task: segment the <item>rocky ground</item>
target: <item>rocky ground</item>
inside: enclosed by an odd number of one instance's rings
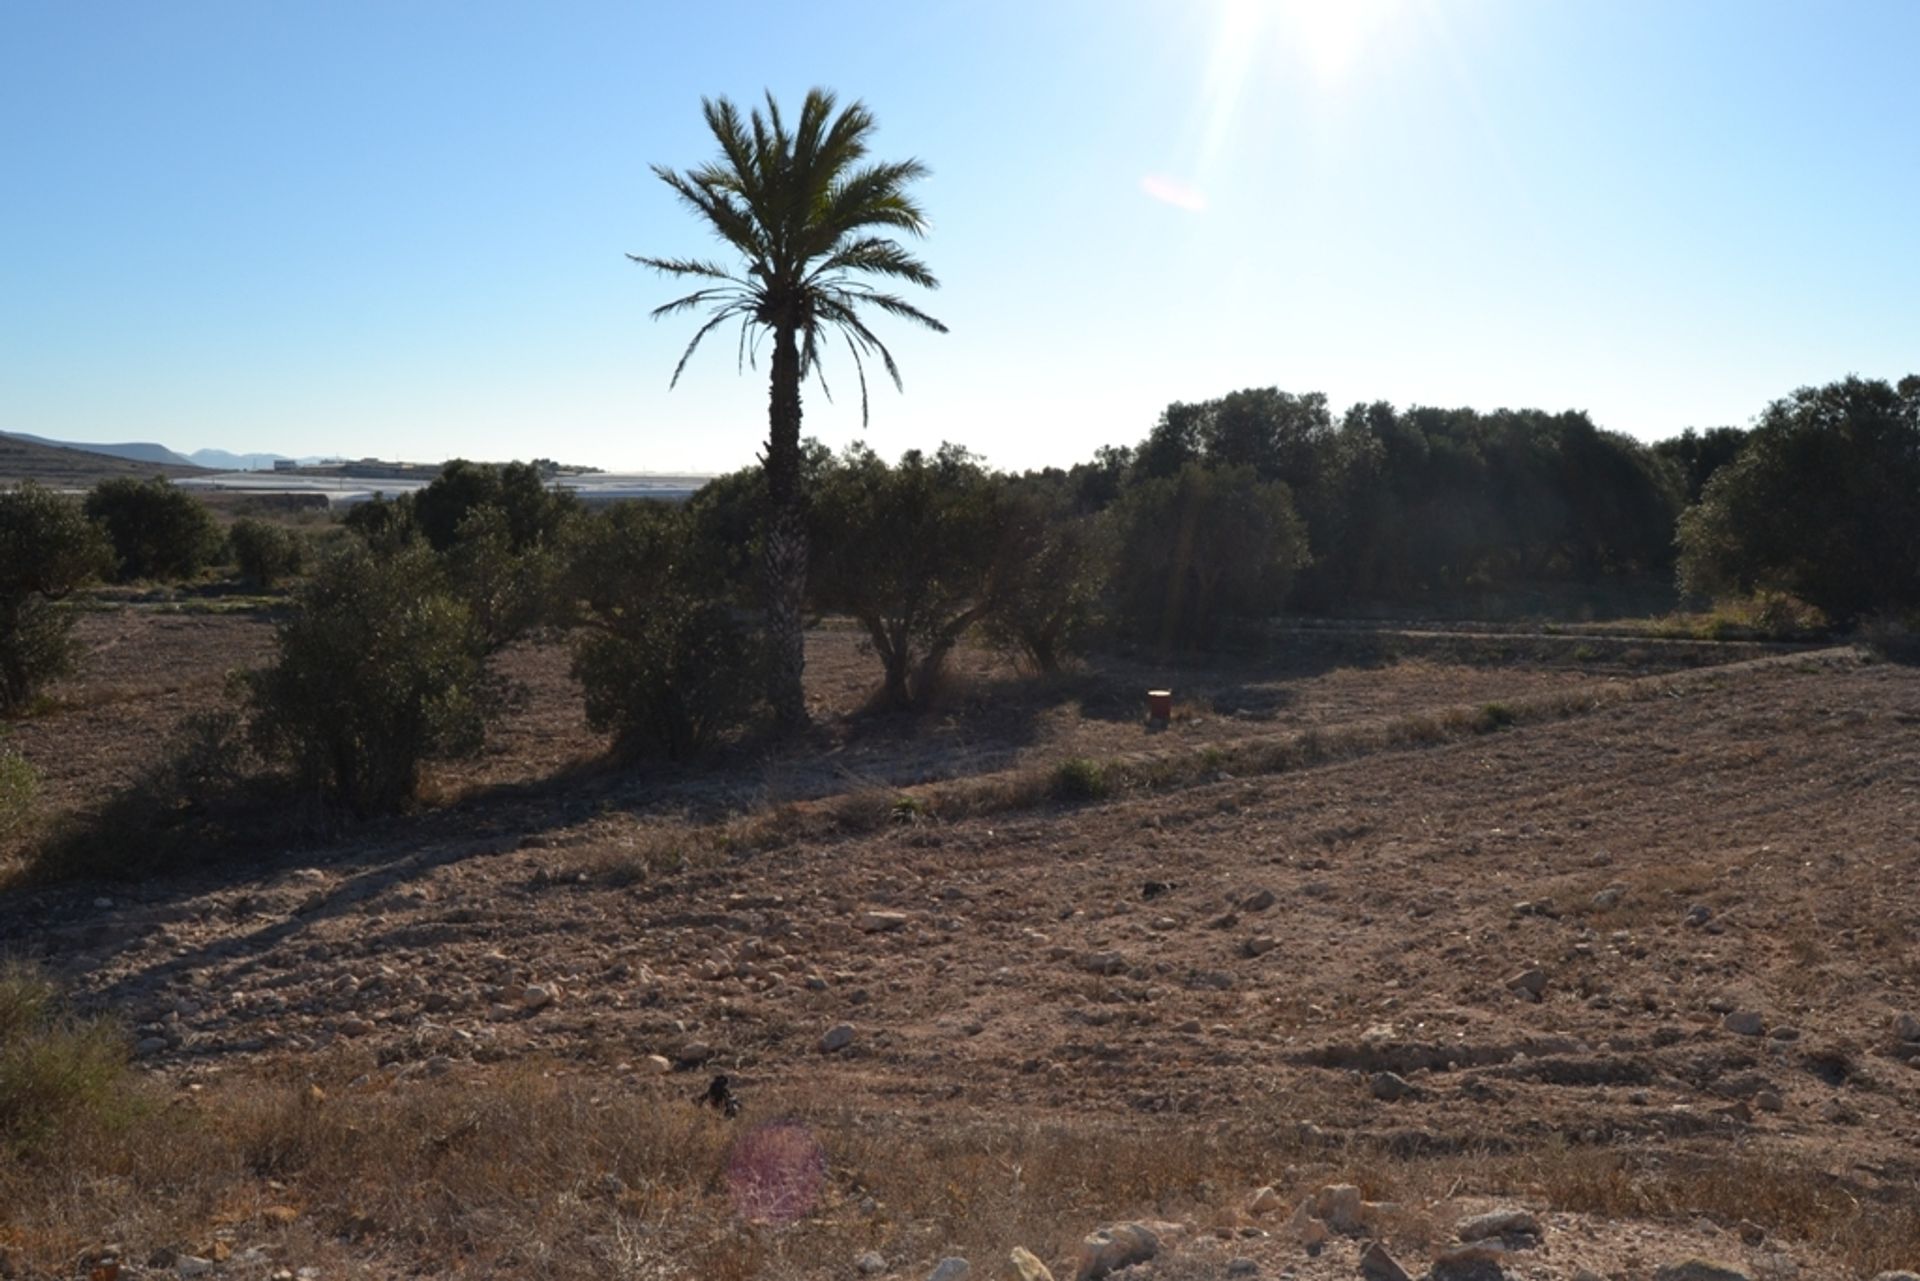
[[[1056,1276],[1369,1278],[1719,1278],[1870,1277],[1920,1236],[1920,671],[1835,657],[1694,676],[1665,695],[1556,721],[1275,775],[941,824],[908,809],[872,834],[727,856],[674,848],[673,829],[643,807],[479,809],[470,825],[390,830],[332,848],[266,855],[246,874],[16,896],[0,916],[0,949],[31,958],[133,1027],[140,1064],[175,1089],[291,1077],[322,1061],[354,1090],[480,1086],[529,1062],[603,1090],[678,1100],[724,1072],[753,1125],[761,1100],[830,1097],[877,1127],[965,1127],[985,1118],[1150,1134],[1258,1134],[1268,1149],[1153,1205],[1112,1204],[1113,1228],[1145,1213],[1153,1249],[1057,1239],[972,1238],[971,1277],[1041,1276],[1007,1253],[1019,1243]],[[1284,691],[1295,710],[1350,687],[1466,702],[1591,671],[1400,673],[1390,664],[1297,677]],[[956,1279],[940,1245],[900,1229],[806,1274]],[[1142,731],[1117,717],[1098,723],[1111,742]],[[1856,1210],[1844,1220],[1806,1209],[1845,1198]],[[1510,1209],[1499,1230],[1462,1221]]]

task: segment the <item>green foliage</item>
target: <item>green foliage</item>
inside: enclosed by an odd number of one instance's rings
[[[434,550],[445,552],[457,545],[471,516],[482,507],[498,510],[511,551],[517,554],[552,543],[577,502],[569,491],[548,489],[537,465],[517,462],[498,466],[459,459],[449,461],[435,480],[412,497],[413,522]]]
[[[0,1151],[14,1159],[54,1157],[61,1137],[77,1124],[102,1120],[122,1107],[127,1057],[126,1038],[108,1022],[77,1018],[64,1009],[53,987],[31,969],[14,962],[0,963]]]
[[[931,459],[914,450],[891,467],[864,446],[853,446],[820,482],[813,509],[816,548],[815,597],[823,607],[848,613],[860,623],[885,672],[884,699],[890,707],[903,708],[926,702],[949,653],[969,628],[992,612],[1008,551],[999,485],[971,453],[948,444]]]
[[[482,741],[491,699],[482,659],[486,642],[469,611],[447,588],[437,562],[421,548],[379,558],[356,547],[323,565],[297,594],[294,612],[278,629],[276,660],[251,678],[255,738],[265,755],[290,762],[304,786],[361,815],[398,810],[415,798],[424,761],[476,750]]]
[[[356,535],[367,549],[377,555],[385,556],[399,552],[421,537],[414,511],[414,496],[406,493],[391,499],[377,493],[372,498],[351,507],[341,519],[342,526]]]
[[[1115,508],[1119,542],[1115,584],[1118,606],[1136,636],[1149,643],[1172,649],[1201,648],[1216,642],[1229,621],[1270,617],[1281,609],[1295,573],[1306,560],[1306,537],[1285,484],[1261,480],[1251,467],[1212,468],[1190,463],[1175,475],[1136,483]]]
[[[659,755],[682,761],[707,749],[746,722],[755,710],[761,655],[721,594],[723,585],[706,572],[712,556],[700,546],[693,515],[685,509],[649,503],[625,503],[578,522],[570,535],[565,582],[580,630],[574,645],[573,675],[583,686],[589,725],[613,736],[616,751],[626,756]]]
[[[1819,388],[1805,388],[1769,407],[1738,457],[1715,473],[1698,502],[1680,521],[1681,579],[1687,590],[1708,595],[1746,595],[1761,589],[1782,592],[1809,603],[1842,624],[1871,611],[1920,605],[1920,391],[1920,379],[1908,378],[1897,389],[1884,382],[1851,378]]]
[[[1495,702],[1484,704],[1474,718],[1473,727],[1476,733],[1488,733],[1507,728],[1515,724],[1517,720],[1517,713],[1506,704]]]
[[[1057,799],[1072,802],[1087,802],[1105,798],[1111,792],[1111,782],[1104,767],[1099,762],[1086,758],[1075,758],[1063,762],[1054,769],[1052,790]]]
[[[102,481],[86,496],[85,514],[103,527],[113,548],[119,581],[146,580],[173,581],[192,578],[220,557],[224,536],[203,503],[159,476],[145,481],[123,477]]]
[[[1718,470],[1738,457],[1745,445],[1748,433],[1737,427],[1715,427],[1702,432],[1687,427],[1679,436],[1655,443],[1652,448],[1656,455],[1677,469],[1682,481],[1686,503],[1689,507],[1699,501],[1707,484]]]
[[[287,578],[301,573],[306,547],[300,535],[281,525],[251,517],[242,517],[229,526],[228,537],[235,563],[243,579],[257,589],[268,590]]]
[[[1002,547],[994,606],[985,619],[985,632],[998,646],[1042,673],[1056,672],[1065,658],[1077,654],[1095,617],[1112,559],[1110,523],[1072,511],[1072,493],[1066,486],[1025,480],[1004,483],[998,522]]]
[[[558,550],[542,543],[515,550],[511,519],[505,510],[490,505],[473,509],[461,524],[453,544],[441,557],[450,590],[466,605],[489,651],[496,650],[529,632],[550,614]]]
[[[24,829],[31,818],[39,787],[39,778],[31,763],[4,743],[0,743],[0,842],[6,841]]]
[[[105,570],[111,556],[104,539],[73,501],[30,483],[15,489],[0,491],[0,715],[14,715],[26,708],[44,684],[71,671],[76,653],[71,635],[74,617],[55,603]]]

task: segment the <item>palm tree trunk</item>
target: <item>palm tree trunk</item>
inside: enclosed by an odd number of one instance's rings
[[[804,689],[804,605],[808,550],[800,481],[800,433],[801,417],[799,356],[795,329],[788,324],[776,327],[772,362],[769,415],[770,431],[765,463],[770,506],[765,542],[768,647],[768,698],[781,732],[797,731],[807,723]]]

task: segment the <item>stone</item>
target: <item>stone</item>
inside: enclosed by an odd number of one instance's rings
[[[211,1273],[216,1265],[212,1259],[190,1255],[182,1255],[175,1260],[174,1270],[177,1275],[184,1278],[201,1276]]]
[[[1434,1260],[1426,1281],[1505,1281],[1506,1275],[1501,1265],[1501,1253],[1498,1249],[1481,1244],[1457,1247],[1442,1251]]]
[[[1226,1270],[1226,1275],[1229,1279],[1248,1278],[1257,1276],[1260,1269],[1257,1261],[1249,1257],[1241,1256],[1229,1260]]]
[[[1873,1281],[1920,1281],[1920,1273],[1906,1270],[1885,1271],[1876,1275]]]
[[[885,1272],[887,1268],[887,1263],[884,1257],[876,1251],[869,1250],[859,1255],[855,1261],[855,1270],[864,1276],[872,1276]]]
[[[1610,910],[1618,906],[1624,899],[1626,890],[1624,886],[1613,885],[1604,888],[1592,895],[1591,904],[1595,909],[1603,911]]]
[[[1911,1012],[1901,1012],[1892,1019],[1892,1029],[1895,1037],[1902,1041],[1920,1042],[1920,1017]]]
[[[1394,1072],[1376,1072],[1369,1079],[1369,1091],[1374,1098],[1384,1101],[1399,1101],[1414,1097],[1419,1093],[1416,1087]]]
[[[1243,942],[1241,948],[1243,955],[1249,958],[1256,958],[1279,947],[1279,940],[1270,935],[1258,935],[1250,937]]]
[[[1359,1269],[1362,1277],[1369,1281],[1412,1281],[1411,1277],[1380,1242],[1376,1241],[1369,1244],[1359,1258]]]
[[[1263,1186],[1255,1191],[1250,1198],[1246,1208],[1249,1215],[1260,1216],[1271,1213],[1283,1208],[1284,1203],[1275,1189],[1270,1186]]]
[[[1116,1270],[1151,1260],[1159,1253],[1160,1245],[1157,1235],[1143,1224],[1130,1222],[1118,1224],[1095,1230],[1084,1238],[1074,1281],[1100,1281]]]
[[[909,919],[904,913],[885,911],[866,911],[856,921],[857,928],[866,933],[876,933],[896,931],[905,927]]]
[[[691,1041],[682,1046],[677,1056],[677,1062],[681,1065],[696,1066],[705,1062],[713,1056],[713,1050],[707,1043],[700,1041]]]
[[[640,1064],[640,1070],[644,1073],[652,1075],[662,1075],[672,1072],[673,1063],[663,1055],[653,1054],[644,1057]]]
[[[843,1022],[830,1027],[820,1039],[819,1048],[822,1053],[832,1053],[840,1051],[850,1045],[855,1037],[855,1030],[852,1024]]]
[[[166,1038],[155,1036],[143,1038],[136,1042],[132,1052],[134,1057],[139,1058],[149,1057],[163,1052],[170,1046]]]
[[[523,989],[520,998],[521,1007],[529,1012],[536,1012],[552,1004],[556,998],[556,991],[549,985],[533,984]]]
[[[1271,907],[1277,901],[1274,893],[1270,889],[1260,888],[1248,894],[1241,900],[1239,905],[1242,910],[1249,912],[1261,912]]]
[[[1099,975],[1113,975],[1122,972],[1126,967],[1125,959],[1118,951],[1102,951],[1082,955],[1077,962],[1080,968]]]
[[[1456,1234],[1462,1242],[1475,1242],[1490,1238],[1529,1237],[1537,1239],[1543,1235],[1539,1221],[1531,1212],[1517,1208],[1505,1208],[1463,1219],[1456,1227]]]
[[[1696,928],[1703,926],[1711,920],[1713,915],[1712,910],[1704,904],[1695,904],[1689,908],[1684,917],[1684,924],[1689,927]]]
[[[1331,1238],[1332,1233],[1327,1224],[1312,1214],[1314,1199],[1310,1197],[1300,1202],[1284,1229],[1311,1253],[1317,1253]]]
[[[971,1271],[970,1261],[960,1257],[949,1257],[942,1260],[928,1276],[927,1281],[965,1281]]]
[[[1538,1001],[1543,996],[1548,980],[1546,972],[1538,967],[1531,967],[1507,978],[1505,986],[1509,989],[1530,999]]]
[[[1054,1281],[1052,1274],[1042,1261],[1023,1247],[1015,1246],[1010,1253],[1010,1263],[1020,1281]]]
[[[1762,1035],[1764,1028],[1764,1018],[1759,1012],[1750,1010],[1736,1010],[1726,1014],[1721,1022],[1725,1029],[1737,1035],[1755,1037]]]
[[[1752,1281],[1748,1274],[1724,1264],[1699,1258],[1693,1258],[1674,1264],[1662,1266],[1655,1271],[1652,1281]]]
[[[1784,1109],[1784,1099],[1777,1091],[1770,1088],[1758,1090],[1753,1097],[1753,1104],[1763,1111],[1777,1113]]]
[[[1359,1232],[1365,1225],[1365,1211],[1361,1191],[1356,1185],[1324,1185],[1312,1198],[1312,1214],[1336,1231],[1343,1233]]]

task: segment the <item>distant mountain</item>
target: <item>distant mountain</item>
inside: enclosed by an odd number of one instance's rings
[[[197,449],[188,456],[193,463],[210,469],[226,471],[247,470],[271,470],[275,461],[286,460],[287,456],[271,453],[250,453],[240,454],[218,449]]]
[[[32,437],[0,433],[0,487],[30,480],[59,489],[85,489],[102,480],[122,475],[142,479],[161,474],[174,477],[205,476],[207,471],[195,466],[159,463],[121,457],[117,455],[40,443]]]
[[[169,466],[192,467],[197,465],[194,461],[159,444],[143,442],[104,444],[59,441],[19,432],[0,433],[36,444],[56,448],[101,454],[136,462]]]

